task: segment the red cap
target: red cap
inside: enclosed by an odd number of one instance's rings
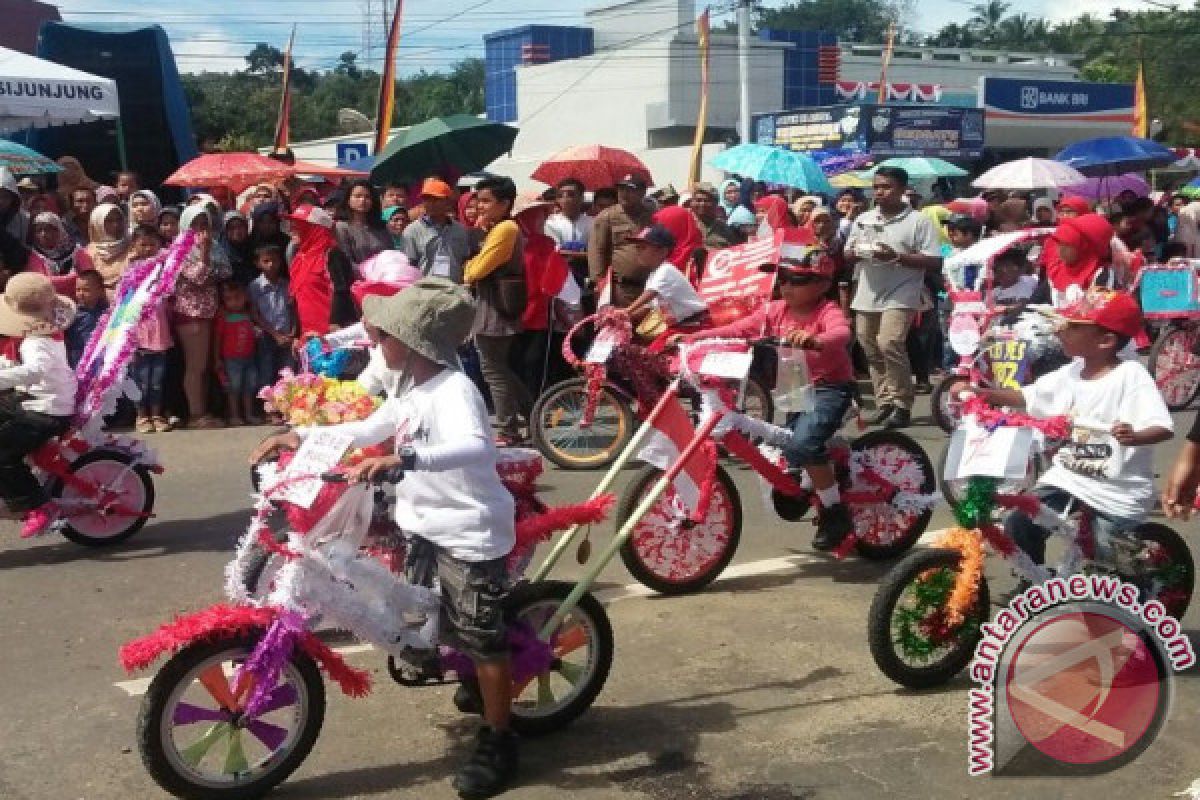
[[[329,229],[334,228],[334,221],[331,215],[324,210],[316,206],[305,204],[296,208],[292,213],[285,215],[287,219],[304,222],[320,226]]]
[[[1130,338],[1134,337],[1142,330],[1143,322],[1142,311],[1130,293],[1102,290],[1091,290],[1082,299],[1071,305],[1058,311],[1056,315],[1070,322],[1091,324]]]

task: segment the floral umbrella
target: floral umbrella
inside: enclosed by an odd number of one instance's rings
[[[34,150],[17,143],[11,141],[0,139],[0,167],[4,167],[14,174],[19,175],[56,173],[62,171],[62,167]]]
[[[292,166],[256,153],[212,153],[199,156],[186,163],[164,181],[166,185],[195,188],[226,187],[237,191],[255,183],[281,180],[293,174],[295,170]]]
[[[538,166],[530,177],[553,186],[565,179],[573,178],[582,182],[589,191],[613,186],[624,177],[632,174],[645,180],[648,185],[653,183],[650,171],[638,157],[625,150],[597,145],[581,145],[568,148],[557,153]]]

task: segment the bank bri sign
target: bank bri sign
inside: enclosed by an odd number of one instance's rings
[[[980,81],[979,94],[979,106],[985,110],[987,121],[1024,120],[1107,123],[1132,123],[1134,111],[1134,87],[1129,84],[1118,84],[983,77]]]

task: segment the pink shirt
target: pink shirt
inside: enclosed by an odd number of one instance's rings
[[[135,334],[138,349],[151,352],[163,352],[169,349],[173,343],[168,315],[166,308],[167,303],[164,299],[156,310],[150,314],[138,325]]]
[[[767,303],[752,315],[725,326],[706,330],[689,336],[689,340],[713,338],[735,338],[752,339],[764,337],[784,337],[797,331],[813,334],[822,345],[822,350],[805,350],[808,368],[814,384],[832,385],[850,383],[855,379],[848,348],[851,338],[850,325],[840,307],[831,300],[823,300],[812,312],[800,316],[792,311],[783,299]]]

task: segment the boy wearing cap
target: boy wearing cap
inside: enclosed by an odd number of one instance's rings
[[[687,279],[667,258],[677,243],[671,233],[662,225],[656,224],[644,229],[630,239],[636,246],[637,274],[643,282],[644,290],[626,309],[635,325],[643,320],[653,309],[658,309],[665,319],[667,326],[671,327],[707,312],[707,305]]]
[[[363,298],[364,323],[381,350],[388,368],[399,373],[403,386],[368,419],[324,429],[353,436],[352,447],[363,447],[395,438],[395,455],[366,459],[347,473],[351,481],[363,481],[400,466],[405,478],[395,485],[395,522],[411,539],[407,568],[412,580],[436,568],[442,595],[442,623],[444,639],[470,656],[475,663],[486,724],[480,731],[475,752],[453,782],[462,797],[488,797],[506,788],[517,769],[517,740],[509,728],[512,685],[507,641],[503,621],[503,602],[507,591],[505,559],[515,543],[513,499],[496,474],[497,456],[484,399],[458,365],[457,349],[470,334],[477,312],[467,290],[441,278],[422,278],[404,291],[389,297],[374,295]],[[298,448],[309,431],[303,428],[266,439],[250,458],[256,463],[280,448]]]
[[[25,457],[50,439],[67,431],[75,409],[76,377],[67,360],[63,334],[75,315],[75,305],[69,300],[57,295],[49,278],[39,274],[25,272],[10,277],[0,298],[0,339],[4,339],[4,351],[16,356],[17,364],[0,357],[0,494],[10,515],[24,516],[22,538],[34,536],[46,530],[58,517],[57,509],[25,462]]]
[[[827,450],[828,440],[838,431],[854,397],[854,375],[849,353],[851,328],[839,305],[828,297],[836,268],[835,262],[825,250],[807,245],[784,243],[777,270],[782,299],[769,302],[756,313],[731,324],[676,339],[743,338],[776,337],[805,352],[807,366],[814,388],[814,410],[789,417],[793,438],[783,451],[792,470],[799,472],[802,485],[815,491],[821,505],[813,547],[824,552],[836,548],[854,526],[841,497]]]
[[[1109,435],[1077,430],[1074,445],[1066,445],[1055,455],[1052,467],[1039,480],[1036,493],[1041,502],[1062,511],[1072,499],[1090,508],[1099,545],[1105,546],[1111,534],[1126,531],[1140,524],[1154,507],[1153,445],[1173,437],[1173,421],[1151,376],[1137,360],[1121,360],[1117,355],[1142,328],[1142,314],[1135,300],[1127,293],[1096,290],[1086,295],[1078,303],[1055,312],[1062,325],[1059,334],[1065,352],[1073,362],[1018,390],[978,388],[957,384],[955,392],[967,387],[993,405],[1023,407],[1034,416],[1074,415],[1109,426]],[[1005,530],[1037,564],[1043,563],[1047,531],[1022,512],[1014,511],[1005,522]]]

